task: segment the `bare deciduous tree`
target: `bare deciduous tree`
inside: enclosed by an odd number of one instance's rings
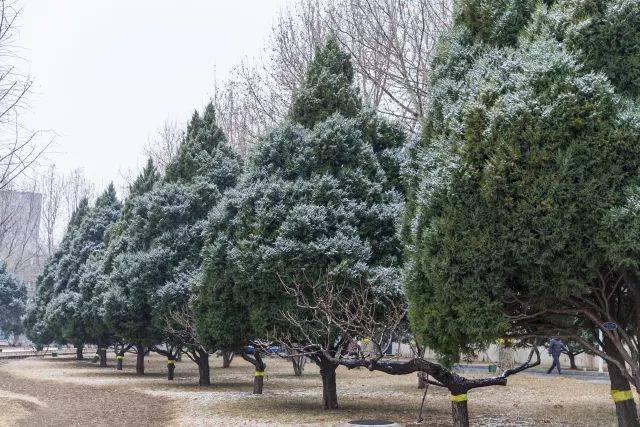
[[[90,200],[93,198],[95,191],[95,187],[93,183],[89,181],[82,168],[76,168],[63,178],[63,198],[65,205],[65,210],[66,218],[70,218],[82,199],[86,198]]]
[[[321,1],[297,0],[288,4],[277,18],[263,54],[252,60],[244,59],[221,84],[216,83],[214,100],[221,125],[232,142],[242,152],[263,133],[286,116],[294,94],[304,79],[307,67],[317,48],[329,36],[334,36],[351,55],[356,75],[356,80],[366,104],[383,113],[402,121],[412,130],[424,116],[428,93],[428,65],[432,57],[437,36],[451,21],[451,0],[327,0]]]
[[[63,205],[64,182],[62,177],[57,171],[56,165],[52,164],[45,169],[39,178],[38,191],[42,196],[42,201],[41,218],[40,220],[42,233],[41,238],[43,241],[43,254],[47,259],[52,255],[56,247],[61,224],[65,219],[62,211]]]
[[[164,124],[158,131],[156,137],[148,142],[144,149],[145,156],[152,159],[156,168],[163,173],[169,163],[175,156],[181,143],[184,138],[184,132],[176,121],[166,120]]]
[[[199,385],[210,385],[209,350],[202,344],[197,332],[196,327],[195,315],[191,307],[187,306],[181,310],[172,312],[165,320],[164,332],[166,333],[170,340],[180,346],[184,354],[195,363],[198,365],[199,373]]]
[[[20,113],[25,107],[26,98],[32,86],[32,80],[27,76],[20,73],[15,63],[20,59],[16,53],[17,47],[15,41],[16,34],[15,29],[20,10],[16,1],[0,0],[0,190],[8,188],[14,181],[28,170],[46,150],[52,141],[41,142],[42,132],[32,132],[25,129],[19,119]]]
[[[428,95],[427,81],[429,63],[432,57],[438,35],[448,24],[451,18],[451,0],[334,0],[328,9],[327,16],[328,25],[344,47],[351,55],[358,74],[362,93],[369,105],[384,113],[400,118],[411,127],[425,115],[425,106]]]
[[[505,371],[499,376],[469,379],[452,371],[442,365],[419,356],[403,359],[385,356],[385,351],[397,336],[407,336],[406,303],[402,296],[387,295],[362,282],[351,286],[336,285],[326,274],[316,278],[303,277],[281,282],[286,292],[294,298],[297,308],[282,314],[295,331],[294,335],[304,338],[298,341],[299,350],[313,358],[321,358],[331,363],[352,369],[361,367],[394,375],[403,375],[420,372],[434,379],[427,379],[427,383],[448,389],[452,397],[452,415],[455,426],[469,426],[467,393],[470,389],[498,385],[506,386],[508,377],[540,364],[540,357],[537,346],[533,345],[527,362]],[[355,353],[346,351],[346,343],[360,339],[367,343]]]
[[[29,281],[35,278],[39,263],[38,225],[41,206],[41,199],[35,190],[35,186],[32,182],[29,187],[23,188],[24,191],[19,191],[12,186],[6,187],[0,192],[0,258],[6,262],[9,270],[16,274],[24,280]]]

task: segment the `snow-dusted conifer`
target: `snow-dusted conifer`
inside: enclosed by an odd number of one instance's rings
[[[284,292],[280,280],[305,274],[309,277],[327,274],[337,282],[355,283],[362,280],[385,292],[397,292],[399,288],[399,270],[402,258],[397,230],[402,208],[402,187],[398,172],[404,135],[399,129],[363,109],[353,81],[353,72],[348,55],[342,52],[335,40],[330,39],[310,64],[306,80],[297,94],[287,121],[266,135],[255,147],[239,185],[228,193],[212,211],[207,232],[204,283],[197,305],[200,333],[211,343],[230,350],[237,350],[252,337],[266,336],[274,330],[290,330],[280,313],[294,303]],[[325,384],[325,408],[336,408],[335,367],[326,361],[317,360],[321,367]]]

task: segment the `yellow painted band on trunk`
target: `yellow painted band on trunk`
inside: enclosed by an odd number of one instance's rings
[[[612,390],[611,393],[612,398],[615,403],[619,402],[633,399],[633,395],[631,390]]]
[[[119,360],[123,360],[124,358],[124,356],[116,356],[116,359]]]
[[[451,401],[454,402],[465,402],[468,400],[467,395],[468,394],[461,394],[457,395],[451,395]]]
[[[175,361],[173,360],[168,359],[167,362],[167,364],[175,364]]]
[[[264,375],[264,371],[255,371],[255,377],[263,377]]]

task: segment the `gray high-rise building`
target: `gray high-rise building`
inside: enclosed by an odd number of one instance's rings
[[[42,259],[39,241],[39,231],[41,214],[42,194],[24,191],[0,191],[0,259],[6,263],[8,270],[14,274],[26,284],[29,297],[33,295],[36,279],[41,270],[42,264]]]

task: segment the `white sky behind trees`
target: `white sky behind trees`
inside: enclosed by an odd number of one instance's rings
[[[25,69],[35,81],[33,91],[29,98],[29,113],[23,118],[32,129],[52,129],[57,136],[48,159],[65,171],[81,167],[100,190],[111,181],[120,182],[120,171],[137,170],[144,162],[143,148],[167,119],[185,123],[195,108],[201,109],[213,94],[214,78],[223,79],[232,67],[243,58],[258,55],[261,51],[277,14],[284,4],[285,0],[109,0],[19,0],[22,6],[17,43],[21,48],[19,55],[25,58]]]

